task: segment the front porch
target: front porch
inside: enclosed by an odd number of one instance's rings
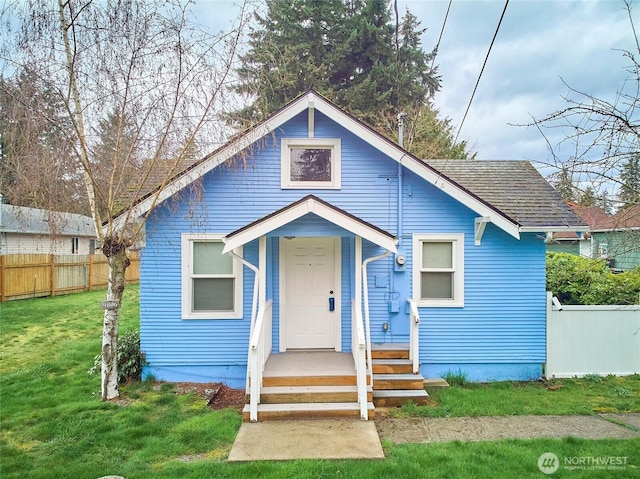
[[[361,406],[358,400],[357,372],[353,354],[330,351],[297,351],[270,355],[265,364],[262,376],[262,386],[259,390],[259,403],[257,409],[257,420],[328,418],[361,418]],[[396,406],[410,400],[418,404],[426,402],[427,395],[422,374],[413,374],[408,344],[388,345],[375,345],[372,349],[373,378],[369,372],[366,376],[366,398],[368,418],[374,418],[375,406]],[[246,404],[243,413],[244,421],[250,421],[250,405]]]
[[[368,269],[370,264],[384,259],[397,252],[395,236],[340,209],[314,196],[310,195],[224,237],[224,250],[255,274],[248,349],[246,389],[249,402],[244,412],[245,419],[254,422],[266,419],[324,417],[357,417],[366,421],[374,412],[375,387],[381,390],[420,391],[420,396],[408,393],[407,398],[426,396],[419,370],[419,316],[416,304],[409,299],[410,312],[408,316],[410,343],[392,359],[407,362],[401,367],[410,367],[411,373],[403,373],[388,364],[382,378],[374,378],[369,296]],[[252,264],[242,257],[240,248],[257,239],[258,264]],[[378,392],[380,398],[391,393]],[[366,250],[373,256],[362,257]],[[346,298],[351,298],[350,312]],[[277,250],[277,260],[272,254]]]

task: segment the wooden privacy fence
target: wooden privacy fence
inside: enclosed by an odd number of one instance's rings
[[[95,289],[106,288],[108,277],[108,266],[106,258],[102,254],[86,255],[25,254],[23,255],[0,255],[0,302],[13,300],[73,293]],[[129,252],[129,258],[131,263],[126,272],[126,282],[139,282],[139,252]]]
[[[547,359],[545,373],[546,378],[559,378],[582,377],[588,374],[610,375],[627,375],[640,373],[640,305],[630,306],[582,306],[560,305],[548,292],[547,297]]]

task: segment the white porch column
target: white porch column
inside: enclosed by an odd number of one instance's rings
[[[267,240],[266,236],[261,236],[259,239],[259,257],[258,264],[259,274],[258,272],[259,279],[258,279],[260,287],[259,292],[259,297],[258,301],[259,309],[264,309],[266,301],[266,275],[267,253],[266,248]]]
[[[362,308],[362,271],[361,267],[362,261],[362,237],[356,235],[355,240],[354,265],[355,269],[355,290],[354,299],[358,307]]]

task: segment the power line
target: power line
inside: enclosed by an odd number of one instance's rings
[[[458,131],[454,140],[454,144],[456,143],[461,130],[470,108],[471,104],[473,100],[481,78],[488,60],[491,51],[495,41],[503,19],[509,3],[509,0],[506,0],[504,8],[497,26],[492,40],[485,58],[482,68],[480,72],[473,91],[462,120],[458,128]]]
[[[439,47],[443,34],[447,20],[448,16],[452,3],[453,0],[449,0],[449,2],[440,33],[436,46],[434,50],[434,56],[432,60],[431,69],[433,69],[435,61],[439,48]]]

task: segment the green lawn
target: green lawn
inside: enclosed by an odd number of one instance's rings
[[[509,477],[534,478],[546,477],[538,471],[537,460],[543,452],[552,452],[561,457],[628,457],[625,470],[561,470],[549,477],[588,478],[640,477],[640,440],[507,440],[491,442],[412,445],[384,444],[387,459],[380,461],[304,461],[231,464],[225,461],[242,420],[235,410],[212,411],[199,396],[177,394],[171,384],[138,383],[124,388],[121,402],[104,403],[99,400],[99,377],[87,374],[100,348],[102,291],[0,304],[0,478],[94,478],[115,473],[128,478],[207,478],[211,477],[318,478],[322,477],[369,478]],[[634,377],[556,381],[562,388],[550,391],[543,383],[500,383],[489,385],[467,385],[430,392],[435,402],[431,407],[406,407],[396,413],[426,416],[505,414],[591,414],[598,411],[640,411],[640,378]],[[129,287],[124,295],[121,330],[138,327],[138,287]]]
[[[395,412],[396,416],[446,417],[453,416],[495,416],[514,415],[575,414],[580,415],[600,413],[617,413],[640,412],[640,375],[625,377],[608,377],[590,376],[584,379],[576,379],[524,382],[469,383],[462,386],[446,388],[426,388],[434,404],[424,407],[408,405]]]

